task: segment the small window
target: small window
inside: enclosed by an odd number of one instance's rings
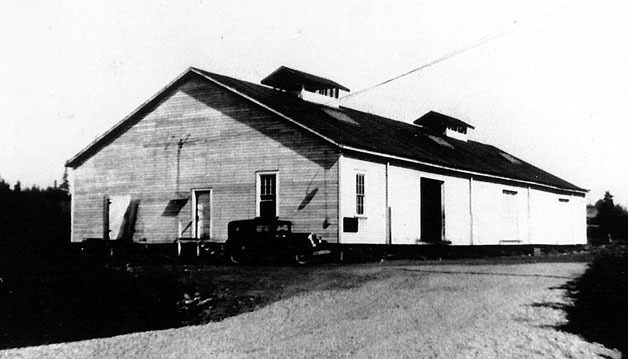
[[[257,179],[258,180],[257,187],[258,198],[257,199],[257,213],[259,217],[272,218],[278,216],[277,199],[277,173],[259,173]]]
[[[365,214],[364,213],[365,191],[365,178],[364,174],[356,174],[356,214],[361,215]]]
[[[343,220],[343,231],[349,233],[357,233],[358,231],[358,218],[352,217],[344,217]]]
[[[559,198],[559,202],[561,202],[565,203],[569,202],[569,199],[565,198]]]

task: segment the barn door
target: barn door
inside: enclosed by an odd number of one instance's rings
[[[517,191],[503,190],[503,202],[502,215],[503,221],[502,238],[501,243],[515,243],[519,242],[519,217],[518,212]]]
[[[194,221],[195,237],[199,239],[209,239],[211,232],[211,190],[193,190],[194,198],[194,206],[195,216]]]
[[[560,198],[558,202],[558,209],[556,215],[555,225],[556,231],[555,239],[557,244],[566,244],[573,243],[573,226],[571,220],[571,209],[568,198]]]
[[[117,195],[115,196],[107,196],[105,199],[105,204],[104,227],[105,228],[104,239],[120,239],[121,231],[123,226],[125,215],[132,199],[130,195]]]
[[[437,242],[443,240],[444,224],[444,214],[442,196],[442,188],[443,182],[441,181],[425,178],[421,178],[420,185],[421,187],[420,192],[421,200],[420,198],[421,222],[421,241],[430,242]]]

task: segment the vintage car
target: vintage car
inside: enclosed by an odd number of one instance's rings
[[[275,218],[262,218],[258,217],[253,219],[233,221],[228,223],[228,237],[224,248],[229,259],[234,264],[248,263],[267,258],[279,258],[288,259],[299,265],[305,265],[311,262],[314,256],[332,253],[327,247],[327,242],[319,238],[314,233],[292,233],[292,222]]]

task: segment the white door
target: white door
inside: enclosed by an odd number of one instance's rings
[[[519,242],[519,222],[518,213],[517,192],[513,191],[503,190],[503,209],[502,213],[503,215],[502,219],[503,227],[501,242],[508,243],[515,243]]]
[[[211,190],[195,190],[194,193],[195,219],[195,237],[199,239],[209,239],[211,234]]]
[[[108,215],[109,235],[109,239],[115,240],[120,238],[118,238],[121,233],[121,228],[123,224],[124,216],[129,206],[131,199],[131,195],[118,195],[116,196],[111,196],[108,198],[109,202],[108,207]]]
[[[558,202],[558,206],[556,215],[555,220],[556,231],[555,238],[556,244],[568,244],[573,243],[574,238],[574,234],[573,227],[571,219],[571,208],[570,204],[569,199],[561,198]]]

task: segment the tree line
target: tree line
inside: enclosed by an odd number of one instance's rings
[[[604,197],[595,203],[595,209],[598,211],[594,217],[589,219],[589,225],[590,229],[589,234],[590,239],[595,243],[606,243],[621,240],[628,240],[628,210],[623,206],[614,203],[612,194],[607,190]]]
[[[23,188],[19,180],[12,186],[0,177],[0,240],[5,244],[18,242],[44,246],[64,244],[69,243],[70,225],[70,201],[69,184],[67,178],[67,173],[65,171],[61,184],[57,186],[56,181],[52,187],[40,188],[35,185],[29,188]]]
[[[34,242],[42,245],[55,244],[69,244],[70,228],[70,196],[67,170],[63,175],[61,182],[57,187],[56,180],[53,186],[42,188],[35,186],[28,188],[23,188],[19,180],[12,186],[0,176],[0,240],[6,244],[17,240],[25,242]],[[612,194],[607,191],[602,199],[595,202],[596,215],[588,219],[589,229],[589,239],[595,244],[628,239],[628,210],[624,207],[614,203]]]

